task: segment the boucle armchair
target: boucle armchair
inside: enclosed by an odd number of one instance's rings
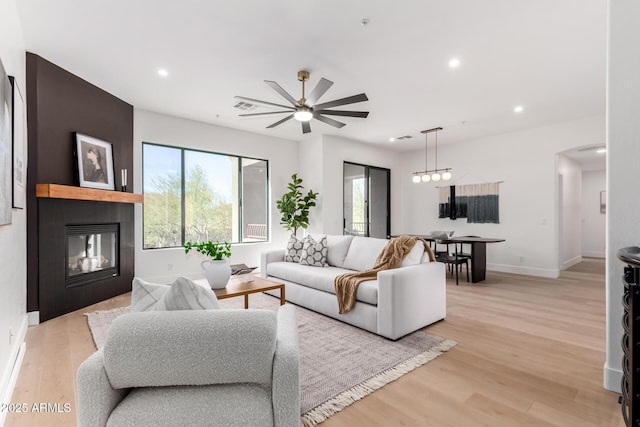
[[[96,352],[81,365],[77,373],[78,411],[79,427],[98,426],[166,426],[170,425],[195,426],[298,426],[300,421],[299,372],[299,356],[295,310],[292,305],[283,305],[277,313],[266,310],[228,310],[145,312],[122,315],[115,320],[111,327],[103,349]]]

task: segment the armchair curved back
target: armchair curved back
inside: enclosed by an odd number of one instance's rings
[[[244,383],[271,384],[274,354],[277,340],[277,322],[275,313],[267,310],[195,310],[191,311],[175,311],[130,313],[117,318],[111,326],[104,348],[104,367],[111,386],[117,388]]]

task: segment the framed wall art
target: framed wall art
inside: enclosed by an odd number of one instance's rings
[[[75,133],[75,145],[74,150],[77,161],[77,165],[79,184],[82,187],[110,190],[115,190],[115,184],[113,162],[113,144],[93,137],[78,133]]]
[[[11,183],[12,161],[12,151],[11,147],[12,129],[11,121],[12,117],[11,110],[12,103],[11,98],[11,84],[2,64],[0,60],[0,225],[9,224],[12,222],[12,187]]]
[[[24,159],[25,125],[24,102],[15,77],[9,76],[12,88],[12,111],[13,115],[12,122],[12,160],[13,164],[12,171],[13,194],[12,199],[12,207],[23,209],[25,204],[25,195],[26,165]]]

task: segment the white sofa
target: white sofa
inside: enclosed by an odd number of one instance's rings
[[[285,250],[278,250],[261,253],[261,277],[285,284],[286,300],[307,308],[393,340],[445,318],[446,314],[446,281],[444,263],[430,262],[420,241],[407,256],[399,268],[379,272],[376,280],[362,282],[358,289],[354,309],[344,314],[339,314],[333,279],[338,275],[371,269],[388,240],[363,237],[327,235],[327,258],[328,267],[317,267],[284,261]],[[322,236],[313,236],[318,240]]]

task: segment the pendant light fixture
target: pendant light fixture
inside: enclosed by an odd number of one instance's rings
[[[438,142],[437,138],[438,132],[444,128],[438,127],[432,129],[421,131],[421,133],[425,134],[425,170],[420,172],[414,172],[412,180],[414,183],[427,182],[434,181],[432,182],[437,182],[441,180],[447,181],[452,178],[451,168],[444,168],[438,169],[437,160],[437,146]],[[428,170],[428,134],[435,131],[435,169],[431,170]]]

